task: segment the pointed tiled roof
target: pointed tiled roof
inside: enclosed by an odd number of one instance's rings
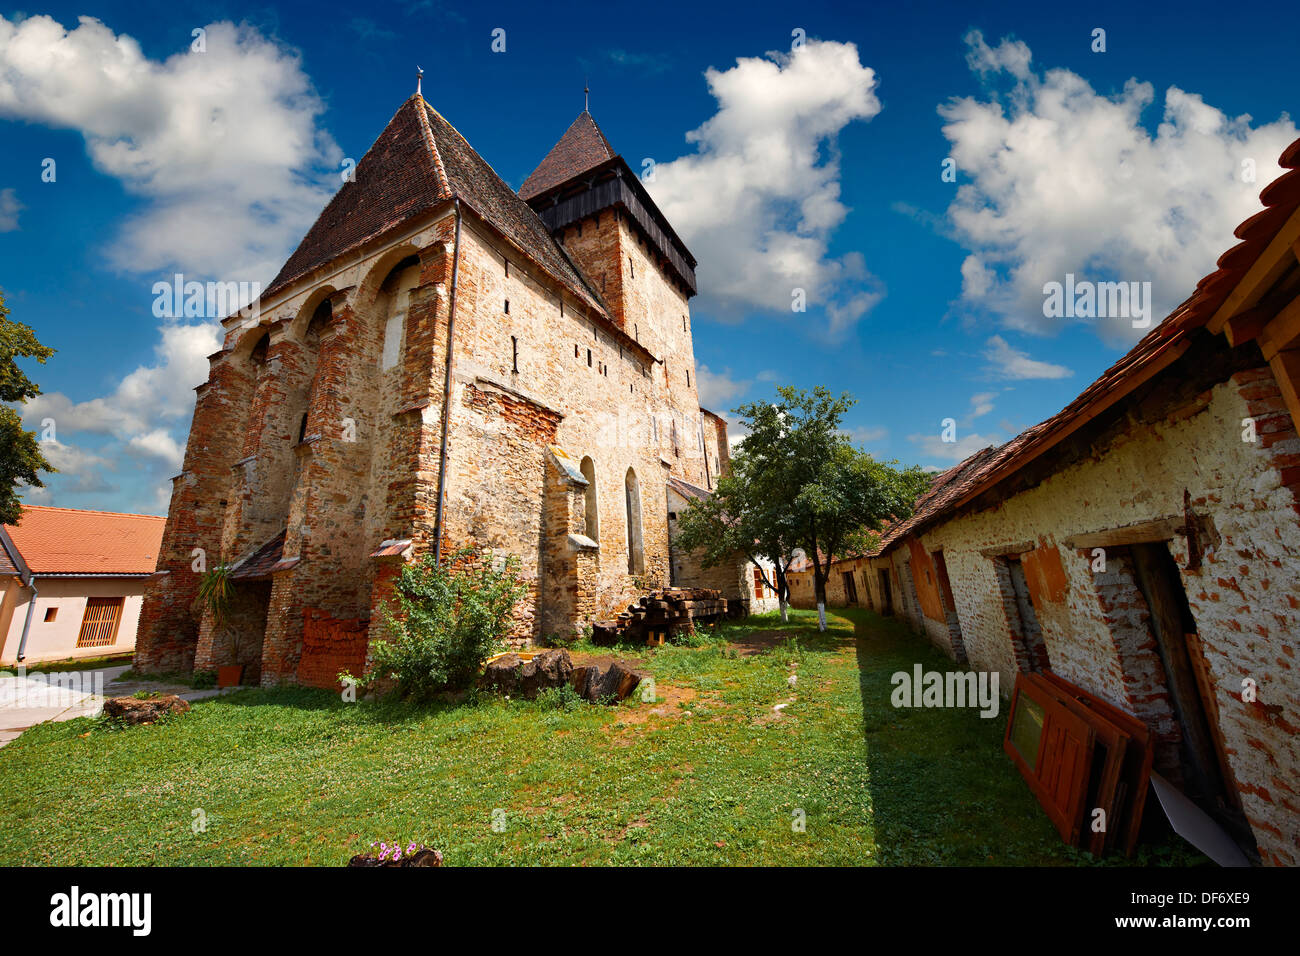
[[[608,311],[536,214],[493,170],[451,124],[417,94],[406,100],[356,167],[354,181],[344,183],[263,295],[270,296],[297,279],[346,252],[453,198],[459,198],[552,276],[601,314]]]
[[[539,265],[602,314],[608,315],[607,308],[551,234],[536,212],[501,179],[492,168],[438,112],[425,104],[430,131],[451,194],[467,203],[501,233],[514,242]]]
[[[519,194],[523,199],[528,200],[562,183],[615,157],[615,152],[589,113],[585,109],[577,118],[520,188]]]
[[[355,177],[338,190],[263,295],[270,295],[344,252],[433,207],[451,196],[444,176],[439,173],[421,116],[422,99],[413,96],[403,103],[355,168]]]

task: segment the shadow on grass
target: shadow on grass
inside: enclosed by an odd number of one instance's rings
[[[1115,852],[1099,859],[1064,843],[1001,746],[1010,703],[1003,699],[995,716],[982,718],[979,708],[903,708],[892,705],[895,672],[909,675],[918,662],[924,671],[965,670],[898,621],[862,609],[837,609],[835,613],[854,622],[875,835],[879,861],[886,865],[1199,865],[1206,859],[1175,836],[1140,848],[1132,861]]]
[[[438,700],[423,702],[402,699],[394,692],[372,699],[345,701],[338,691],[298,686],[283,686],[274,688],[249,688],[218,697],[208,698],[194,702],[194,707],[215,701],[227,706],[244,707],[275,707],[302,711],[333,712],[351,719],[371,723],[398,724],[446,713],[457,712],[476,706],[481,699],[472,693],[462,700]]]

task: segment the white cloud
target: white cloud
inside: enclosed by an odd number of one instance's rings
[[[18,201],[14,188],[0,189],[0,233],[15,231],[19,229],[18,213],[25,207]]]
[[[870,444],[881,440],[887,437],[889,433],[888,428],[880,426],[857,426],[844,430],[846,434],[852,442],[859,444]]]
[[[973,420],[983,416],[991,412],[995,406],[993,400],[997,397],[997,393],[993,392],[984,392],[973,395],[970,400],[971,406],[970,412],[968,416],[968,420]]]
[[[40,395],[28,401],[22,410],[27,427],[36,427],[44,418],[52,418],[58,435],[82,433],[114,436],[128,443],[137,438],[152,448],[160,447],[157,439],[148,437],[157,430],[159,422],[176,422],[193,411],[193,387],[206,380],[208,369],[206,357],[220,347],[220,325],[214,322],[192,325],[170,322],[162,326],[156,364],[140,366],[123,378],[111,395],[75,403],[59,392]]]
[[[97,494],[116,490],[115,486],[107,480],[105,473],[116,469],[113,462],[93,452],[54,440],[40,442],[40,450],[47,460],[58,472],[60,491],[76,494]],[[44,494],[32,495],[42,489],[31,489],[22,496],[30,503],[53,503],[48,476],[41,476],[46,483]]]
[[[1069,377],[1074,374],[1072,370],[1064,366],[1033,359],[1026,352],[1013,348],[1002,336],[994,335],[987,340],[983,354],[990,364],[986,367],[986,371],[997,378],[1022,380],[1031,379],[1057,379]]]
[[[129,441],[129,447],[144,456],[154,458],[174,469],[179,469],[182,465],[184,450],[164,429],[159,428],[147,433],[133,436]]]
[[[206,26],[205,53],[187,48],[162,61],[148,59],[132,36],[115,33],[97,19],[83,16],[71,31],[47,15],[11,21],[0,17],[0,116],[80,132],[95,167],[147,202],[104,250],[110,261],[125,272],[142,273],[182,270],[200,277],[267,282],[330,196],[327,169],[337,168],[339,149],[315,123],[324,106],[301,69],[299,56],[246,25],[215,23]]]
[[[700,404],[713,411],[723,410],[736,398],[744,394],[750,386],[750,381],[733,379],[729,368],[725,368],[721,373],[714,373],[706,364],[697,364],[697,389]]]
[[[146,58],[136,40],[86,16],[70,31],[49,16],[0,20],[0,116],[79,132],[96,169],[119,180],[142,204],[102,249],[108,266],[142,277],[143,290],[179,271],[196,280],[269,282],[337,187],[340,150],[317,123],[324,106],[301,67],[300,55],[247,25],[216,23],[205,26],[205,52],[186,48],[162,61]],[[78,402],[59,392],[37,396],[22,411],[29,428],[53,417],[61,441],[67,436],[107,436],[68,473],[50,478],[54,494],[99,492],[86,477],[95,468],[133,475],[133,508],[165,509],[170,489],[164,480],[181,465],[184,432],[194,405],[193,387],[207,379],[209,355],[221,345],[218,323],[162,322],[155,360],[130,371],[107,395]]]
[[[839,132],[854,120],[869,120],[880,111],[874,70],[862,65],[855,44],[810,40],[792,53],[740,59],[730,70],[707,69],[708,88],[719,104],[716,114],[687,136],[697,151],[656,167],[654,182],[645,185],[698,259],[703,298],[726,317],[739,317],[745,309],[755,307],[789,315],[794,289],[804,289],[809,310],[824,308],[832,335],[844,330],[867,313],[884,294],[858,254],[830,255],[829,238],[849,212],[840,199],[840,165],[834,142]]]
[[[1239,222],[1259,209],[1258,191],[1281,172],[1275,159],[1298,132],[1287,116],[1256,126],[1249,115],[1231,118],[1195,94],[1172,86],[1164,92],[1162,120],[1152,135],[1142,124],[1142,115],[1156,98],[1152,85],[1131,78],[1116,96],[1101,96],[1079,75],[1064,69],[1034,70],[1027,45],[1006,40],[991,48],[977,30],[967,36],[969,66],[989,84],[988,99],[959,98],[939,107],[961,184],[947,214],[956,237],[971,250],[962,267],[964,305],[996,314],[1009,327],[1046,332],[1062,320],[1043,318],[1043,285],[1073,272],[1079,279],[1151,281],[1157,321],[1191,293],[1200,277],[1214,269],[1217,257],[1235,242],[1231,232]],[[1098,327],[1105,337],[1132,339],[1139,334],[1126,319]],[[1243,162],[1253,160],[1257,182],[1243,182]],[[997,81],[1010,86],[1004,95],[991,88]]]
[[[59,392],[41,394],[29,400],[21,409],[26,427],[41,429],[44,419],[52,419],[60,442],[68,435],[108,436],[99,454],[77,459],[77,471],[99,467],[135,476],[141,483],[134,508],[165,509],[170,490],[165,481],[180,467],[184,449],[172,433],[188,426],[194,402],[193,387],[206,380],[208,368],[206,357],[220,347],[220,325],[214,322],[192,325],[170,322],[163,325],[154,364],[141,365],[124,377],[111,394],[78,403]],[[49,480],[60,493],[96,491],[83,480],[70,484],[61,474]],[[60,445],[60,454],[74,454],[74,446]],[[51,456],[50,461],[62,472],[69,470]]]
[[[988,436],[972,433],[960,437],[954,442],[944,442],[940,433],[930,434],[913,434],[908,436],[908,440],[916,444],[922,453],[927,456],[953,462],[961,461],[983,448],[1002,443],[998,439]]]

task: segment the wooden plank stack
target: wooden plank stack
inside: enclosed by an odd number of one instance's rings
[[[629,642],[659,645],[671,640],[678,632],[692,632],[697,625],[713,625],[726,616],[728,603],[719,590],[699,588],[669,588],[649,592],[612,620],[596,622],[593,627],[592,642],[601,645]]]

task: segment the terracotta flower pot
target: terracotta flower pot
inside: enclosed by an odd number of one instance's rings
[[[232,665],[219,666],[217,674],[217,684],[218,688],[234,687],[239,685],[243,674],[244,666],[240,664]]]

